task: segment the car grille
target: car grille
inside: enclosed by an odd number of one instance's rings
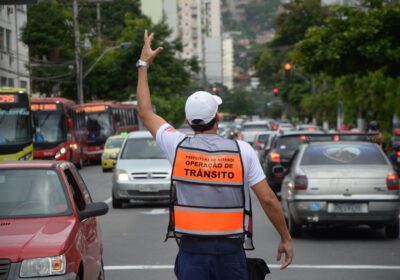
[[[148,179],[166,179],[168,176],[168,172],[134,172],[136,173],[131,173],[131,177],[134,179],[139,179],[143,180]]]
[[[8,259],[0,259],[0,280],[6,280],[7,278],[11,263],[12,262]]]

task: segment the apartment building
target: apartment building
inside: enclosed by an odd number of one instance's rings
[[[29,63],[29,48],[18,39],[21,37],[21,29],[25,24],[27,20],[27,5],[0,5],[0,86],[21,87],[29,89],[30,87],[30,74],[27,66]]]
[[[230,33],[224,33],[223,36],[222,50],[223,56],[222,60],[223,70],[222,69],[223,77],[222,84],[226,86],[228,89],[232,89],[234,85],[234,42],[232,37]]]
[[[183,59],[197,58],[200,64],[202,70],[199,79],[210,84],[217,83],[222,83],[223,79],[222,52],[222,45],[220,0],[142,0],[142,9],[143,13],[150,17],[155,23],[162,19],[158,16],[161,9],[167,23],[172,30],[171,40],[180,37],[183,48],[180,57]]]

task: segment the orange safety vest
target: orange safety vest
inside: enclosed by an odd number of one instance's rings
[[[171,179],[170,219],[168,229],[167,238],[179,238],[184,235],[199,237],[241,237],[244,242],[243,249],[254,249],[252,241],[252,221],[251,204],[249,191],[245,192],[243,166],[239,146],[236,141],[221,138],[221,141],[229,141],[232,150],[217,150],[211,151],[194,147],[189,138],[185,138],[177,146]],[[183,197],[184,202],[179,201],[179,197]]]

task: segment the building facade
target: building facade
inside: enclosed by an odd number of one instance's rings
[[[228,89],[232,89],[234,86],[234,42],[232,36],[228,33],[224,33],[223,36],[223,44],[222,42],[223,48],[222,46],[223,60],[222,64],[223,66],[223,71],[222,69],[223,77],[222,84],[226,86]]]
[[[28,69],[29,61],[29,50],[27,46],[20,41],[21,35],[21,28],[26,24],[27,18],[27,5],[0,5],[0,86],[19,87],[30,89],[30,74]]]
[[[204,83],[212,84],[223,82],[223,62],[221,25],[221,21],[220,0],[164,0],[160,3],[161,0],[142,0],[142,12],[154,20],[161,19],[155,16],[161,9],[166,21],[172,31],[171,40],[180,38],[182,43],[182,52],[178,55],[183,59],[190,59],[194,57],[198,60],[202,70],[198,78]]]

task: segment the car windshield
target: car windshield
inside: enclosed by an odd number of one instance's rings
[[[14,145],[19,144],[28,143],[32,141],[32,122],[29,110],[25,108],[9,108],[11,109],[0,108],[0,144],[12,144]]]
[[[107,111],[102,111],[104,112],[99,112],[87,113],[86,117],[87,119],[87,126],[89,133],[89,140],[92,141],[104,139],[104,140],[111,135],[112,135],[113,131],[113,130],[110,117],[110,113]]]
[[[305,141],[303,140],[302,140],[300,136],[296,136],[292,137],[280,137],[277,141],[275,145],[276,149],[281,150],[287,150],[294,151]]]
[[[61,112],[54,113],[56,112],[35,111],[33,114],[34,118],[34,121],[36,129],[35,139],[35,143],[51,143],[63,141],[67,138],[67,131],[66,122],[64,117]]]
[[[272,134],[260,134],[259,136],[258,134],[257,141],[261,143],[265,143],[269,138],[271,135]]]
[[[125,144],[121,155],[121,159],[159,159],[166,158],[164,153],[157,144],[155,140],[151,138],[138,138],[136,139],[127,139]]]
[[[111,138],[113,139],[109,139],[106,143],[105,148],[108,149],[121,148],[122,145],[125,139],[126,138]]]
[[[58,215],[66,215],[70,213],[70,208],[67,202],[66,195],[63,187],[57,174],[54,170],[44,169],[0,169],[0,218],[38,217],[42,217]]]
[[[386,165],[387,163],[383,155],[375,145],[369,144],[355,144],[339,143],[341,144],[331,143],[333,144],[309,145],[306,149],[301,160],[301,165],[346,165],[350,164],[357,165]]]

